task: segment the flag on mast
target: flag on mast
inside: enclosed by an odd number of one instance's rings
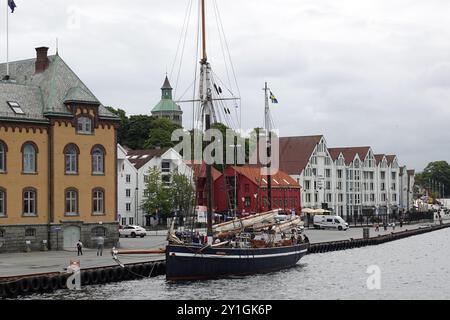
[[[11,13],[14,13],[15,8],[17,7],[14,1],[15,0],[8,0],[8,6],[10,7],[11,11]]]
[[[278,100],[277,99],[271,91],[270,92],[270,98],[272,102],[272,103],[277,104],[278,104]]]

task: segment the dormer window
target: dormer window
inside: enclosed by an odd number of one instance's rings
[[[78,118],[77,127],[77,132],[80,134],[92,134],[92,122],[91,118],[83,116]]]
[[[13,101],[9,101],[7,102],[10,107],[14,112],[15,114],[24,115],[25,113],[22,109],[19,103]]]

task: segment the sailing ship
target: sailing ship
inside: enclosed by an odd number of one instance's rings
[[[212,166],[206,163],[207,213],[207,241],[203,245],[179,238],[172,225],[168,234],[168,244],[164,250],[166,258],[166,279],[170,281],[200,280],[213,279],[234,276],[243,276],[277,271],[295,266],[301,258],[308,251],[309,243],[303,243],[301,236],[297,232],[297,227],[303,224],[299,216],[286,221],[277,220],[281,210],[272,210],[271,187],[271,166],[267,164],[268,203],[269,211],[241,218],[219,224],[213,226],[213,193]],[[201,0],[202,38],[202,58],[200,62],[200,113],[204,131],[209,130],[215,117],[214,103],[218,100],[213,98],[214,85],[212,81],[212,70],[206,54],[206,31],[205,0]],[[269,90],[266,83],[265,90],[265,102],[266,110],[265,127],[270,130],[269,122]],[[270,133],[267,139],[267,154],[271,156]],[[139,253],[145,253],[141,249]]]
[[[302,223],[299,217],[282,223],[277,221],[278,210],[271,210],[271,189],[270,164],[268,168],[268,198],[269,212],[263,213],[213,226],[213,209],[212,196],[213,192],[212,171],[212,166],[208,164],[206,169],[207,187],[207,243],[202,246],[186,243],[177,238],[172,228],[169,232],[169,244],[166,248],[166,280],[192,280],[211,279],[232,276],[241,276],[276,271],[295,266],[309,248],[309,243],[300,243],[298,235],[293,235],[290,239],[286,239],[284,232],[293,230]],[[201,0],[202,30],[202,58],[200,64],[200,92],[201,112],[206,130],[211,129],[211,118],[214,113],[214,107],[212,93],[214,88],[211,79],[211,66],[207,59],[206,48],[206,33],[205,0]],[[266,106],[266,130],[268,126],[267,116],[268,112],[269,91],[266,84],[265,90]],[[270,140],[267,147],[269,156],[271,152]]]

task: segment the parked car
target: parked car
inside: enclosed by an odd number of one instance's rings
[[[319,229],[326,229],[324,228],[336,229],[340,231],[345,230],[349,228],[348,222],[347,224],[340,216],[324,215],[317,215],[315,216],[314,217],[314,228]]]
[[[126,226],[120,229],[119,228],[119,233],[120,237],[130,237],[135,238],[138,236],[140,236],[142,238],[146,236],[147,234],[146,230],[140,226],[130,225],[132,226]]]

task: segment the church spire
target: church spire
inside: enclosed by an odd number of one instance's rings
[[[162,99],[172,99],[172,92],[173,88],[171,86],[168,78],[166,74],[166,77],[163,85],[161,89],[162,91]]]

